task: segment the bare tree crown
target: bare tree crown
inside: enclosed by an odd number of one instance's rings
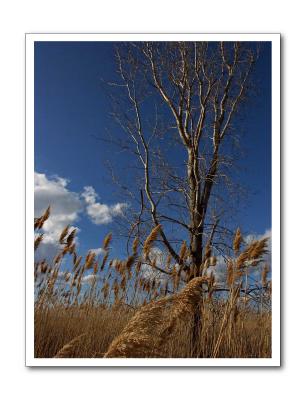
[[[220,223],[220,213],[211,206],[213,189],[225,174],[222,167],[231,165],[224,144],[226,137],[231,135],[231,129],[236,114],[247,93],[250,75],[258,54],[257,49],[251,43],[227,42],[137,42],[118,45],[115,51],[118,81],[107,83],[118,90],[113,93],[113,116],[125,133],[125,138],[120,144],[134,155],[142,176],[139,182],[139,191],[131,193],[134,197],[140,193],[140,212],[131,224],[130,234],[134,235],[140,230],[142,225],[150,221],[153,226],[161,225],[160,235],[165,248],[178,264],[182,263],[175,245],[175,229],[184,230],[189,238],[188,247],[193,265],[199,269],[205,257],[204,245],[212,244]],[[167,155],[165,150],[175,146],[176,157]]]

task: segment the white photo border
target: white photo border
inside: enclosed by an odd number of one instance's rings
[[[73,367],[77,366],[114,367],[141,367],[232,367],[256,367],[265,366],[276,367],[281,365],[281,311],[280,307],[281,269],[281,254],[280,249],[281,227],[280,223],[281,209],[280,200],[281,164],[280,93],[280,41],[281,37],[279,33],[265,34],[261,33],[211,34],[178,33],[168,34],[145,34],[141,33],[129,34],[120,33],[116,34],[100,33],[73,33],[69,34],[53,33],[30,33],[25,36],[26,46],[26,272],[26,347],[25,366],[60,366]],[[151,358],[131,358],[127,359],[115,358],[108,359],[88,358],[63,359],[39,358],[34,358],[34,283],[33,274],[34,252],[33,246],[34,236],[33,228],[34,212],[34,46],[36,41],[174,41],[270,41],[272,45],[272,180],[272,265],[273,282],[272,301],[273,306],[272,321],[272,358],[200,358],[196,359],[176,358],[165,358],[161,359]]]

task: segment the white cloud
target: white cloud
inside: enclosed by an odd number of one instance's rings
[[[227,273],[226,272],[227,267],[224,259],[222,256],[217,256],[217,262],[215,267],[210,267],[210,270],[208,271],[213,271],[215,276],[216,282],[219,284],[223,284],[226,280]]]
[[[78,233],[80,230],[75,225],[81,213],[85,210],[90,219],[96,225],[112,223],[114,217],[123,215],[124,210],[128,207],[126,203],[116,203],[110,206],[98,202],[98,195],[93,187],[89,186],[85,187],[82,193],[74,192],[68,189],[69,180],[58,176],[48,177],[44,174],[35,172],[34,177],[34,186],[35,204],[34,217],[41,217],[49,205],[51,206],[51,211],[49,219],[45,222],[42,230],[44,237],[35,254],[36,260],[41,260],[45,258],[49,261],[59,252],[60,248],[58,241],[60,235],[63,229],[70,224],[70,231],[76,228]],[[103,254],[102,249],[93,249],[97,256]],[[75,241],[78,243],[78,236]]]
[[[101,277],[99,275],[89,274],[90,275],[86,275],[82,277],[81,281],[85,284],[89,284],[89,285],[95,282],[97,282],[101,281]]]
[[[104,250],[101,248],[94,248],[96,249],[92,249],[88,250],[92,253],[95,253],[96,257],[100,256],[101,255],[105,255],[105,250]]]
[[[247,235],[244,239],[247,243],[250,243],[255,240],[260,240],[266,237],[272,238],[271,237],[271,229],[266,229],[266,231],[262,234],[251,234]],[[271,240],[268,241],[271,242]]]
[[[117,216],[122,216],[124,211],[128,205],[125,203],[117,203],[111,206],[97,202],[98,196],[93,187],[87,186],[82,194],[86,204],[86,211],[89,217],[93,223],[97,225],[106,224],[112,222],[113,218]]]
[[[152,267],[152,266],[144,262],[141,266],[141,274],[144,279],[151,280],[156,279],[154,280],[159,281],[162,283],[166,278],[165,274]],[[165,269],[167,254],[165,254],[162,250],[157,247],[152,247],[149,253],[149,257],[151,261],[155,260],[155,265],[160,268],[164,270]]]
[[[44,235],[43,241],[38,248],[36,255],[37,259],[47,258],[49,260],[55,256],[59,250],[60,246],[58,240],[61,233],[65,226],[71,225],[71,229],[77,228],[73,225],[77,220],[82,208],[82,203],[78,194],[67,189],[68,181],[66,179],[59,177],[48,178],[45,174],[35,172],[34,179],[34,192],[35,198],[34,217],[40,217],[50,204],[51,210],[50,216],[44,224],[42,231]]]

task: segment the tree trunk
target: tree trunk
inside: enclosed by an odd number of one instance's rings
[[[190,250],[191,254],[192,264],[195,268],[194,272],[194,276],[196,277],[200,276],[200,267],[202,263],[203,241],[203,226],[202,224],[199,228],[195,228],[195,229],[191,236]]]
[[[202,240],[203,232],[203,208],[201,204],[201,188],[199,176],[198,163],[198,148],[188,148],[188,178],[190,190],[189,192],[190,198],[189,208],[190,212],[191,231],[190,244],[190,252],[192,264],[195,268],[194,276],[199,276],[200,272],[200,266],[202,262],[203,238]]]

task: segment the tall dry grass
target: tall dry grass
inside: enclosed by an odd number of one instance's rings
[[[152,255],[151,249],[159,234],[160,226],[156,226],[144,242],[141,252],[139,239],[135,238],[129,256],[124,260],[110,258],[112,235],[107,235],[102,244],[102,257],[98,258],[95,253],[89,252],[83,257],[77,254],[75,242],[76,231],[67,226],[59,236],[60,251],[51,263],[44,260],[36,261],[34,267],[35,293],[35,357],[50,357],[63,358],[76,357],[87,358],[110,357],[195,357],[216,358],[271,357],[271,282],[268,278],[268,265],[263,265],[260,281],[250,285],[252,268],[260,266],[267,251],[267,239],[258,240],[246,245],[239,228],[234,236],[232,254],[227,257],[226,281],[221,284],[216,281],[214,269],[218,267],[211,244],[207,244],[199,276],[195,276],[195,269],[178,267],[169,255],[162,267]],[[36,251],[44,239],[41,229],[51,213],[49,207],[42,217],[34,219],[34,227],[37,232],[34,245]],[[189,251],[184,241],[179,252],[181,264],[187,263]],[[144,274],[143,267],[144,263],[151,268],[152,274]]]

